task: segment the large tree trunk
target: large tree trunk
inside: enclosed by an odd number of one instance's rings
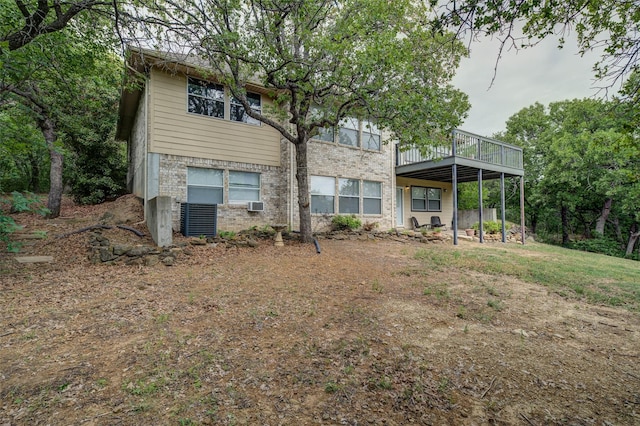
[[[39,126],[42,132],[48,147],[50,158],[50,187],[47,207],[51,213],[47,214],[49,218],[57,218],[60,214],[61,202],[63,190],[63,180],[62,176],[63,168],[63,154],[56,149],[55,144],[57,136],[55,125],[52,119],[48,118],[44,118],[39,121]]]
[[[608,198],[605,202],[601,214],[597,220],[595,231],[602,236],[604,235],[604,230],[606,222],[611,210],[612,203],[612,199]]]
[[[296,177],[298,185],[298,201],[300,221],[300,230],[301,240],[304,242],[313,242],[311,219],[308,167],[307,150],[308,145],[305,141],[294,145],[296,150]]]
[[[562,234],[562,245],[567,245],[569,242],[569,229],[568,212],[568,208],[563,204],[561,207],[561,212]]]

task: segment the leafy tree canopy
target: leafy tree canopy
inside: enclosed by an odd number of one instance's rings
[[[535,45],[542,39],[551,35],[558,35],[560,39],[560,47],[564,45],[566,35],[571,31],[575,32],[580,52],[584,53],[595,48],[603,49],[601,59],[593,66],[598,78],[609,79],[609,85],[620,83],[637,69],[640,52],[640,3],[636,0],[583,0],[561,1],[526,0],[522,1],[504,0],[449,0],[440,4],[437,15],[432,23],[437,30],[444,28],[452,28],[459,34],[469,34],[473,37],[480,35],[498,35],[502,42],[502,48],[512,46],[518,48]],[[523,36],[518,35],[515,29],[522,25]],[[632,91],[637,92],[640,87],[636,85]]]
[[[459,124],[469,107],[467,97],[449,84],[465,48],[446,34],[436,35],[426,26],[424,19],[430,9],[422,2],[410,0],[349,0],[337,2],[332,0],[224,0],[195,2],[184,0],[173,0],[169,2],[149,2],[144,12],[151,11],[155,16],[144,20],[150,38],[158,39],[156,48],[194,57],[205,63],[201,71],[228,85],[233,95],[244,107],[248,115],[276,129],[295,146],[302,239],[311,240],[306,143],[322,128],[337,126],[344,117],[354,116],[373,120],[403,144],[433,144]],[[271,92],[276,108],[253,111],[246,97],[245,85],[254,81]]]

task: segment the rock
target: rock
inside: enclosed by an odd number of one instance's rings
[[[191,245],[198,246],[202,246],[207,244],[207,240],[203,238],[194,238],[189,241]]]
[[[100,247],[99,252],[99,257],[101,262],[107,262],[115,259],[117,257],[113,255],[113,253],[111,247]]]
[[[247,241],[247,245],[250,247],[254,248],[258,246],[258,242],[256,240],[252,239],[248,239]]]
[[[134,247],[130,250],[127,253],[128,256],[133,257],[143,256],[151,252],[153,249],[147,246],[138,246]]]
[[[143,265],[144,261],[143,258],[139,257],[134,257],[136,258],[131,258],[126,261],[125,264],[128,265]]]
[[[119,255],[123,255],[125,254],[132,249],[132,245],[120,244],[115,244],[113,247],[113,254],[119,256]]]
[[[173,266],[175,263],[175,258],[171,256],[168,256],[162,259],[162,263],[166,266]]]
[[[152,266],[158,263],[159,263],[160,260],[158,255],[150,255],[144,257],[144,265],[147,266]]]

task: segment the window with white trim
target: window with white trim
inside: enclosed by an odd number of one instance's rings
[[[347,117],[342,120],[339,124],[338,137],[338,143],[344,145],[355,147],[360,147],[359,122],[356,118]]]
[[[254,119],[248,115],[240,102],[235,98],[226,93],[224,86],[192,77],[188,77],[187,82],[187,111],[191,113],[255,125],[261,125],[260,121]],[[246,94],[247,100],[252,110],[258,113],[262,113],[261,104],[261,95],[257,93],[247,92]]]
[[[371,121],[365,120],[361,120],[351,117],[347,117],[340,121],[337,129],[330,127],[318,129],[318,133],[311,138],[320,141],[337,143],[343,145],[355,148],[361,148],[365,150],[377,151],[381,151],[382,143],[381,130]]]
[[[317,176],[310,176],[311,209],[311,213],[326,214],[333,214],[335,211],[335,178],[331,177]]]
[[[369,121],[362,121],[362,145],[364,149],[370,150],[381,151],[381,132],[373,122]]]
[[[237,171],[229,171],[229,202],[232,203],[254,201],[260,201],[260,173]]]
[[[319,128],[318,130],[318,134],[313,137],[313,139],[319,140],[327,142],[334,142],[335,140],[335,131],[333,127],[330,127],[326,128]]]
[[[223,204],[223,194],[224,190],[223,177],[223,171],[217,169],[195,168],[187,168],[187,202],[201,204]]]
[[[261,122],[251,117],[247,114],[245,109],[239,101],[235,97],[231,97],[230,108],[230,120],[233,121],[243,122],[248,124],[257,125],[261,125]],[[256,93],[247,92],[246,95],[247,100],[252,110],[258,113],[261,113],[261,95]]]
[[[361,211],[359,207],[360,201],[360,181],[355,179],[347,179],[341,178],[338,180],[339,186],[339,214],[357,214]]]
[[[442,199],[442,188],[429,188],[427,187],[411,186],[411,207],[412,211],[441,211]]]
[[[366,181],[366,179],[363,183],[363,214],[375,214],[380,215],[382,212],[382,182]]]
[[[224,118],[225,101],[224,90],[224,86],[189,77],[188,80],[188,112],[218,118]]]

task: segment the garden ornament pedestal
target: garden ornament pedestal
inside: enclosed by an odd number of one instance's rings
[[[276,225],[271,225],[271,226],[276,232],[274,240],[275,241],[274,246],[280,247],[284,246],[284,243],[282,237],[282,231],[289,225],[285,224],[274,224]]]

